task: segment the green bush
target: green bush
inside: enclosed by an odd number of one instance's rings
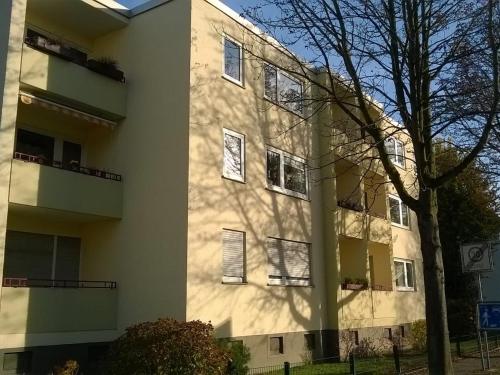
[[[410,330],[411,335],[410,336],[410,343],[413,348],[418,351],[425,351],[427,347],[426,323],[425,320],[419,320],[411,323]]]
[[[210,375],[225,374],[229,358],[229,353],[218,345],[213,335],[213,328],[211,324],[206,324],[199,321],[183,322],[172,319],[160,319],[154,322],[145,322],[127,328],[126,333],[116,340],[111,346],[107,363],[107,374],[116,375],[151,374],[162,375],[166,374],[173,375]]]
[[[242,341],[232,341],[225,339],[220,340],[221,345],[230,355],[230,364],[228,370],[228,375],[245,375],[248,373],[249,369],[247,365],[250,360],[251,356],[249,348],[244,345]]]

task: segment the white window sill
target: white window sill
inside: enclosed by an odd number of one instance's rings
[[[245,87],[242,81],[240,81],[224,73],[222,74],[222,78],[223,78],[228,81],[244,89],[245,89]]]
[[[391,221],[391,225],[395,227],[407,230],[410,230],[410,228],[411,227],[407,226],[397,223]]]
[[[307,201],[311,201],[310,200],[307,194],[305,196],[304,194],[285,189],[277,186],[271,185],[267,185],[266,189],[270,191],[275,192],[296,198]]]
[[[293,280],[273,279],[268,279],[268,286],[273,286],[294,287],[312,287],[310,280]]]
[[[411,287],[396,287],[396,291],[401,292],[415,292],[415,288]]]
[[[223,276],[222,281],[223,284],[231,284],[246,285],[247,283],[245,279],[246,278],[239,277]]]
[[[224,179],[240,183],[245,184],[246,184],[246,182],[244,178],[240,176],[236,176],[222,175],[221,177]]]

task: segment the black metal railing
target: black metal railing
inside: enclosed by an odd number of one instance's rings
[[[55,168],[69,171],[105,179],[116,181],[122,181],[122,176],[111,172],[82,166],[77,163],[64,163],[60,161],[53,160],[49,160],[43,157],[31,155],[19,152],[14,152],[14,159],[21,160],[26,162],[35,163]]]
[[[114,281],[99,281],[77,280],[44,279],[19,278],[7,277],[3,279],[2,287],[27,288],[78,288],[88,289],[86,288],[95,289],[116,289],[118,284]]]

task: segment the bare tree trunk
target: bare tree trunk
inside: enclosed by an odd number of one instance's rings
[[[447,313],[445,293],[445,279],[441,245],[439,233],[438,219],[437,190],[428,188],[420,191],[420,208],[418,216],[418,224],[421,241],[421,250],[423,255],[426,311],[427,327],[427,342],[429,374],[434,375],[448,375],[453,374],[447,317]]]

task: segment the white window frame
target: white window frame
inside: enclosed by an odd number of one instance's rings
[[[405,167],[405,159],[406,161],[404,143],[396,138],[395,137],[391,137],[385,140],[385,142],[394,142],[394,154],[389,155],[389,158],[393,164],[398,166],[404,169]],[[401,152],[401,155],[403,162],[401,163],[398,162],[398,152]]]
[[[399,203],[399,212],[401,220],[400,224],[399,222],[394,222],[390,211],[391,207],[390,203],[390,199],[388,199],[389,217],[390,220],[392,225],[398,227],[406,229],[410,229],[411,221],[411,211],[407,205],[401,200],[399,196],[395,195],[388,195],[388,198],[391,198],[398,201]],[[403,205],[406,206],[407,212],[408,221],[408,225],[404,225],[403,222]]]
[[[309,172],[306,160],[302,158],[288,153],[268,145],[265,149],[266,171],[266,184],[268,189],[288,195],[303,199],[308,201],[309,193]],[[305,169],[305,177],[306,193],[304,194],[291,190],[285,188],[284,163],[284,158],[287,157],[295,161],[303,164]],[[267,152],[270,151],[276,153],[280,155],[280,186],[270,184],[267,178],[268,165],[267,160]]]
[[[243,270],[242,269],[243,277],[231,276],[224,276],[224,266],[223,269],[222,282],[226,284],[246,284],[246,276],[247,278],[246,271],[246,232],[227,228],[223,228],[222,232],[222,236],[224,236],[224,232],[228,231],[229,232],[234,232],[241,233],[243,237],[242,251],[242,255],[243,259],[242,258]],[[223,252],[223,263],[224,261],[224,248],[222,248]]]
[[[244,88],[244,63],[243,44],[235,39],[231,37],[226,34],[223,34],[222,39],[222,77]],[[240,64],[239,68],[240,76],[240,80],[234,79],[236,78],[229,76],[231,75],[226,74],[225,43],[226,39],[239,46],[240,54]]]
[[[304,115],[304,107],[302,103],[300,111],[298,111],[288,107],[286,103],[281,102],[279,96],[279,88],[280,76],[284,76],[291,80],[300,85],[301,90],[300,94],[301,100],[303,103],[304,97],[304,84],[301,80],[296,78],[289,74],[288,74],[277,67],[270,63],[265,62],[264,65],[263,75],[264,83],[264,98],[278,105],[286,110],[299,115],[302,116]],[[276,98],[269,97],[266,93],[265,86],[265,67],[267,66],[273,68],[276,72]]]
[[[223,132],[222,157],[223,157],[222,164],[222,172],[223,177],[241,182],[245,182],[245,174],[246,169],[245,160],[245,153],[246,149],[245,144],[245,135],[236,132],[225,128],[223,128]],[[241,174],[232,173],[226,169],[225,148],[225,138],[226,134],[240,139],[241,143],[240,159],[241,169]]]
[[[404,265],[404,270],[405,286],[397,286],[397,277],[395,277],[395,280],[396,290],[401,291],[415,291],[416,278],[415,274],[415,270],[414,261],[406,259],[398,258],[394,258],[393,261],[395,264],[396,262],[403,263]],[[408,284],[407,266],[405,265],[410,264],[413,274],[413,286],[409,287]],[[395,272],[396,272],[396,268],[394,263],[394,267]],[[394,275],[397,276],[396,274]]]
[[[308,248],[308,253],[309,279],[291,279],[286,276],[282,276],[281,278],[271,278],[268,271],[268,286],[303,286],[308,287],[312,286],[312,258],[311,243],[289,240],[284,239],[275,237],[268,237],[268,239],[272,239],[280,241],[289,242],[294,242],[306,245]],[[270,251],[269,250],[266,243],[266,252]],[[284,253],[280,256],[284,257]],[[269,254],[266,255],[269,257]]]

